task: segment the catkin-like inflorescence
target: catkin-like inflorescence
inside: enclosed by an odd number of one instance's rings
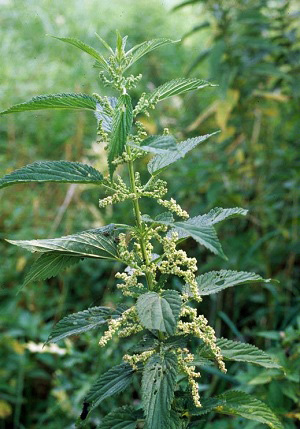
[[[184,348],[185,349],[178,349],[176,350],[179,369],[186,374],[188,378],[188,382],[190,386],[192,398],[194,403],[196,407],[202,407],[200,400],[198,385],[195,379],[200,377],[201,375],[200,373],[195,371],[195,366],[190,364],[194,361],[194,355],[190,353],[188,349]]]
[[[150,350],[137,354],[131,355],[127,354],[123,356],[123,360],[131,365],[134,370],[137,370],[138,368],[137,364],[141,362],[142,363],[146,362],[155,352],[155,350]]]
[[[182,278],[189,287],[192,295],[195,300],[199,302],[203,300],[202,299],[198,292],[198,286],[196,280],[195,274],[197,270],[197,260],[194,258],[189,258],[184,250],[176,250],[178,235],[176,232],[171,232],[171,235],[160,239],[163,246],[165,258],[161,263],[158,268],[162,274],[172,274]]]
[[[126,337],[136,333],[142,330],[143,328],[139,323],[139,321],[136,310],[135,305],[127,310],[125,310],[119,318],[109,320],[108,325],[108,330],[104,332],[104,333],[99,342],[99,345],[102,347],[106,345],[109,340],[111,340],[114,334],[119,333],[119,336]]]
[[[176,199],[171,198],[170,200],[164,200],[160,198],[157,200],[158,204],[159,204],[171,211],[180,217],[187,219],[189,218],[189,214],[184,210],[181,207],[175,200]]]
[[[197,310],[190,307],[184,304],[181,311],[181,317],[188,316],[191,321],[184,322],[180,319],[177,325],[177,330],[179,334],[186,334],[193,335],[198,338],[202,340],[210,349],[216,361],[219,368],[222,372],[226,372],[226,370],[222,354],[220,349],[216,343],[216,338],[214,329],[208,325],[207,319],[202,315],[197,315]]]

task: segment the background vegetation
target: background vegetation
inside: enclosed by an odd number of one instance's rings
[[[229,261],[225,262],[188,242],[189,251],[202,261],[201,271],[221,268],[253,271],[280,281],[228,290],[204,302],[201,308],[215,327],[219,336],[248,341],[274,354],[286,369],[286,377],[279,371],[258,369],[245,365],[231,365],[227,376],[203,367],[200,388],[203,396],[219,393],[233,386],[254,394],[280,413],[288,429],[298,427],[300,420],[299,373],[300,358],[299,223],[299,138],[300,54],[299,33],[300,15],[296,1],[267,0],[187,1],[185,6],[171,10],[178,2],[140,0],[138,4],[129,0],[55,2],[48,0],[1,0],[0,27],[1,46],[0,91],[1,109],[35,95],[59,92],[103,92],[89,58],[80,52],[44,35],[75,36],[96,47],[95,30],[110,42],[117,27],[122,34],[128,34],[131,44],[156,37],[183,38],[183,42],[154,52],[136,67],[144,76],[139,89],[156,86],[167,80],[188,74],[214,81],[220,86],[162,103],[153,117],[143,119],[150,133],[157,133],[167,126],[179,137],[189,137],[222,129],[220,136],[195,150],[189,160],[183,160],[165,175],[171,186],[171,192],[185,208],[205,212],[215,206],[241,206],[251,210],[247,220],[237,220],[222,226],[221,237]],[[71,428],[80,411],[81,402],[92,381],[101,373],[119,361],[122,354],[132,344],[116,341],[100,352],[94,331],[62,342],[57,346],[41,348],[54,323],[64,315],[100,303],[108,306],[118,300],[110,263],[85,261],[57,278],[31,285],[15,296],[32,259],[30,255],[1,241],[0,293],[1,297],[0,428]],[[0,221],[0,238],[43,238],[63,235],[124,219],[131,211],[124,203],[119,209],[100,209],[96,206],[101,191],[82,185],[18,185],[13,193],[9,187],[1,192]],[[7,116],[0,121],[0,154],[1,176],[34,160],[88,160],[102,171],[106,170],[102,148],[96,142],[94,117],[87,113],[51,112],[31,113]],[[206,429],[257,428],[261,425],[229,418],[216,420],[213,415],[203,425]],[[103,412],[116,405],[114,401],[106,400],[94,417],[95,428]],[[133,389],[120,396],[117,404],[125,404],[129,396],[139,399]],[[187,161],[193,163],[188,173]],[[152,206],[144,209],[151,214]]]

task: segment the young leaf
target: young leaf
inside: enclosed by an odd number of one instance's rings
[[[111,226],[88,230],[77,234],[62,237],[54,239],[28,240],[6,240],[10,243],[21,247],[33,252],[39,252],[43,253],[52,252],[60,252],[60,254],[77,256],[82,257],[86,257],[106,259],[118,259],[118,255],[117,246],[110,234],[110,233],[113,228],[113,224]]]
[[[112,122],[112,129],[110,137],[108,158],[110,174],[112,175],[116,167],[112,164],[112,161],[123,153],[127,141],[127,137],[130,131],[132,125],[133,117],[131,99],[129,95],[125,94],[120,96],[116,107],[114,111],[114,114]]]
[[[156,330],[167,333],[169,335],[174,334],[179,316],[181,307],[181,298],[178,292],[174,290],[166,290],[161,293],[161,295],[155,292],[150,292],[140,295],[137,302],[137,310],[142,325],[149,330]]]
[[[129,406],[124,406],[116,409],[111,412],[101,420],[100,426],[96,427],[99,429],[136,429],[137,425],[137,419],[142,417],[142,413],[140,411],[136,411],[133,407]]]
[[[88,165],[76,162],[60,161],[37,161],[14,171],[1,178],[0,179],[0,189],[14,184],[23,183],[38,182],[40,183],[45,182],[78,183],[86,183],[99,185],[102,181],[103,177],[101,173],[92,167]]]
[[[242,272],[227,270],[216,271],[208,272],[197,277],[198,291],[200,295],[208,295],[216,293],[226,288],[248,283],[263,282],[267,283],[271,281],[271,279],[264,279],[259,275],[254,273],[246,272],[240,271]]]
[[[159,174],[164,168],[182,158],[190,151],[196,147],[199,144],[205,141],[210,137],[218,133],[219,131],[213,133],[197,137],[191,138],[187,140],[171,146],[169,150],[163,153],[158,154],[154,157],[151,160],[148,164],[148,170],[150,174],[155,175]],[[143,145],[140,149],[144,149]]]
[[[95,328],[107,322],[107,319],[112,315],[113,311],[111,308],[105,307],[93,307],[86,310],[76,313],[74,313],[64,318],[57,323],[51,332],[48,338],[47,343],[51,342],[53,343],[57,342],[62,339],[72,335],[78,334]]]
[[[181,40],[174,40],[163,38],[157,38],[159,39],[155,39],[148,41],[146,41],[135,46],[126,53],[127,58],[130,54],[131,56],[130,61],[128,65],[125,70],[127,69],[142,57],[155,49],[156,49],[165,45],[179,42]]]
[[[168,151],[176,151],[177,147],[176,141],[174,137],[170,135],[164,135],[160,136],[150,136],[144,140],[143,141],[140,146],[133,143],[129,143],[129,145],[149,153],[158,154],[165,154],[170,152]]]
[[[11,113],[28,111],[32,110],[55,109],[73,109],[77,110],[80,109],[84,109],[95,110],[96,106],[96,99],[88,95],[77,93],[57,93],[59,94],[43,95],[37,96],[26,102],[14,105],[11,107],[1,112],[0,111],[0,115],[3,115]]]
[[[76,38],[62,38],[54,36],[50,36],[52,37],[66,43],[68,43],[74,46],[87,53],[99,62],[107,71],[108,67],[106,60],[104,58],[97,50]]]
[[[176,383],[177,369],[177,360],[175,354],[169,352],[164,355],[155,354],[148,360],[143,371],[142,386],[142,398],[143,406],[146,417],[147,429],[170,428],[170,412],[171,406],[174,396],[174,391]]]
[[[132,376],[135,371],[129,364],[123,363],[110,369],[101,376],[90,389],[85,398],[85,402],[89,404],[89,413],[96,407],[105,399],[121,392],[129,386],[132,380]]]
[[[265,424],[272,429],[284,429],[282,424],[266,404],[247,394],[241,391],[230,391],[213,398],[202,401],[202,408],[197,408],[192,411],[192,415],[202,415],[211,411],[215,411],[222,414],[227,414],[235,416],[240,416],[247,419]]]
[[[45,253],[40,256],[35,260],[25,278],[24,283],[22,287],[27,285],[32,282],[38,280],[43,280],[48,279],[57,275],[61,271],[71,266],[80,261],[80,257],[69,255],[62,255],[58,252],[48,252],[50,253]]]
[[[157,88],[152,92],[146,95],[146,97],[150,103],[157,101],[161,101],[167,98],[175,95],[179,95],[190,91],[203,88],[209,86],[214,86],[210,82],[203,80],[195,78],[186,79],[184,78],[180,78],[165,83]]]
[[[258,365],[267,368],[275,368],[280,369],[281,367],[273,359],[273,358],[263,351],[252,345],[222,338],[217,340],[216,345],[221,349],[221,353],[225,360],[230,360],[241,362],[245,362]],[[214,357],[210,350],[207,346],[203,345],[198,350],[196,358],[201,357],[209,359],[213,359]]]

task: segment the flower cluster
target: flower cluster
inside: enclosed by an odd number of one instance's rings
[[[149,351],[145,351],[139,354],[129,355],[127,354],[123,356],[123,360],[131,365],[134,370],[137,370],[138,368],[137,364],[141,362],[142,363],[146,362],[155,352],[155,350],[147,350]]]
[[[190,385],[193,401],[196,407],[201,407],[200,399],[199,394],[198,388],[198,384],[195,379],[200,377],[201,375],[200,373],[195,371],[195,366],[191,364],[194,360],[194,355],[190,353],[186,347],[182,349],[176,349],[178,363],[180,370],[184,372],[187,376],[189,385]]]
[[[161,205],[174,213],[180,217],[187,219],[189,218],[189,214],[184,210],[181,207],[176,201],[176,200],[172,198],[168,201],[169,200],[162,200],[161,198],[157,198],[157,203]]]
[[[114,334],[118,333],[119,337],[126,337],[134,334],[139,332],[144,328],[140,325],[135,306],[125,310],[119,318],[115,319],[113,318],[108,321],[108,330],[104,332],[104,333],[99,342],[99,345],[102,347],[106,345],[109,340],[111,340]]]
[[[178,238],[178,234],[172,231],[170,236],[164,237],[159,239],[162,244],[164,252],[164,259],[158,267],[161,273],[166,274],[172,274],[182,278],[189,287],[192,295],[195,300],[199,302],[202,300],[198,292],[198,286],[196,280],[195,273],[197,270],[197,260],[194,258],[189,258],[185,251],[176,249],[177,242]],[[184,296],[185,300],[188,297]]]
[[[181,317],[188,316],[191,321],[185,322],[179,320],[177,327],[178,334],[186,334],[191,335],[191,334],[200,339],[208,346],[215,358],[219,368],[222,372],[226,372],[225,364],[224,363],[220,348],[216,344],[216,338],[214,329],[208,325],[207,319],[202,315],[197,316],[197,310],[186,305],[183,305],[181,312]]]
[[[145,93],[142,93],[142,94],[138,102],[135,107],[135,108],[133,112],[134,116],[135,116],[140,113],[144,113],[147,116],[149,116],[149,109],[154,109],[159,100],[160,94],[152,95],[151,98]]]
[[[99,208],[103,208],[109,205],[124,201],[128,199],[132,199],[135,198],[135,194],[132,193],[120,176],[117,176],[116,180],[107,186],[109,189],[114,191],[114,195],[106,197],[100,200],[99,201]]]

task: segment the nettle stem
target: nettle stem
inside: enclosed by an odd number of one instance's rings
[[[145,265],[148,267],[150,263],[146,249],[143,233],[144,227],[143,229],[143,224],[139,204],[139,198],[136,187],[135,182],[135,178],[133,162],[131,159],[128,163],[129,176],[130,180],[131,191],[135,194],[135,198],[133,200],[133,204],[135,216],[136,223],[140,236],[139,240],[142,254]],[[145,273],[149,290],[152,290],[153,285],[151,273],[146,271]],[[131,155],[131,151],[129,146],[127,146],[126,150],[129,156]]]

